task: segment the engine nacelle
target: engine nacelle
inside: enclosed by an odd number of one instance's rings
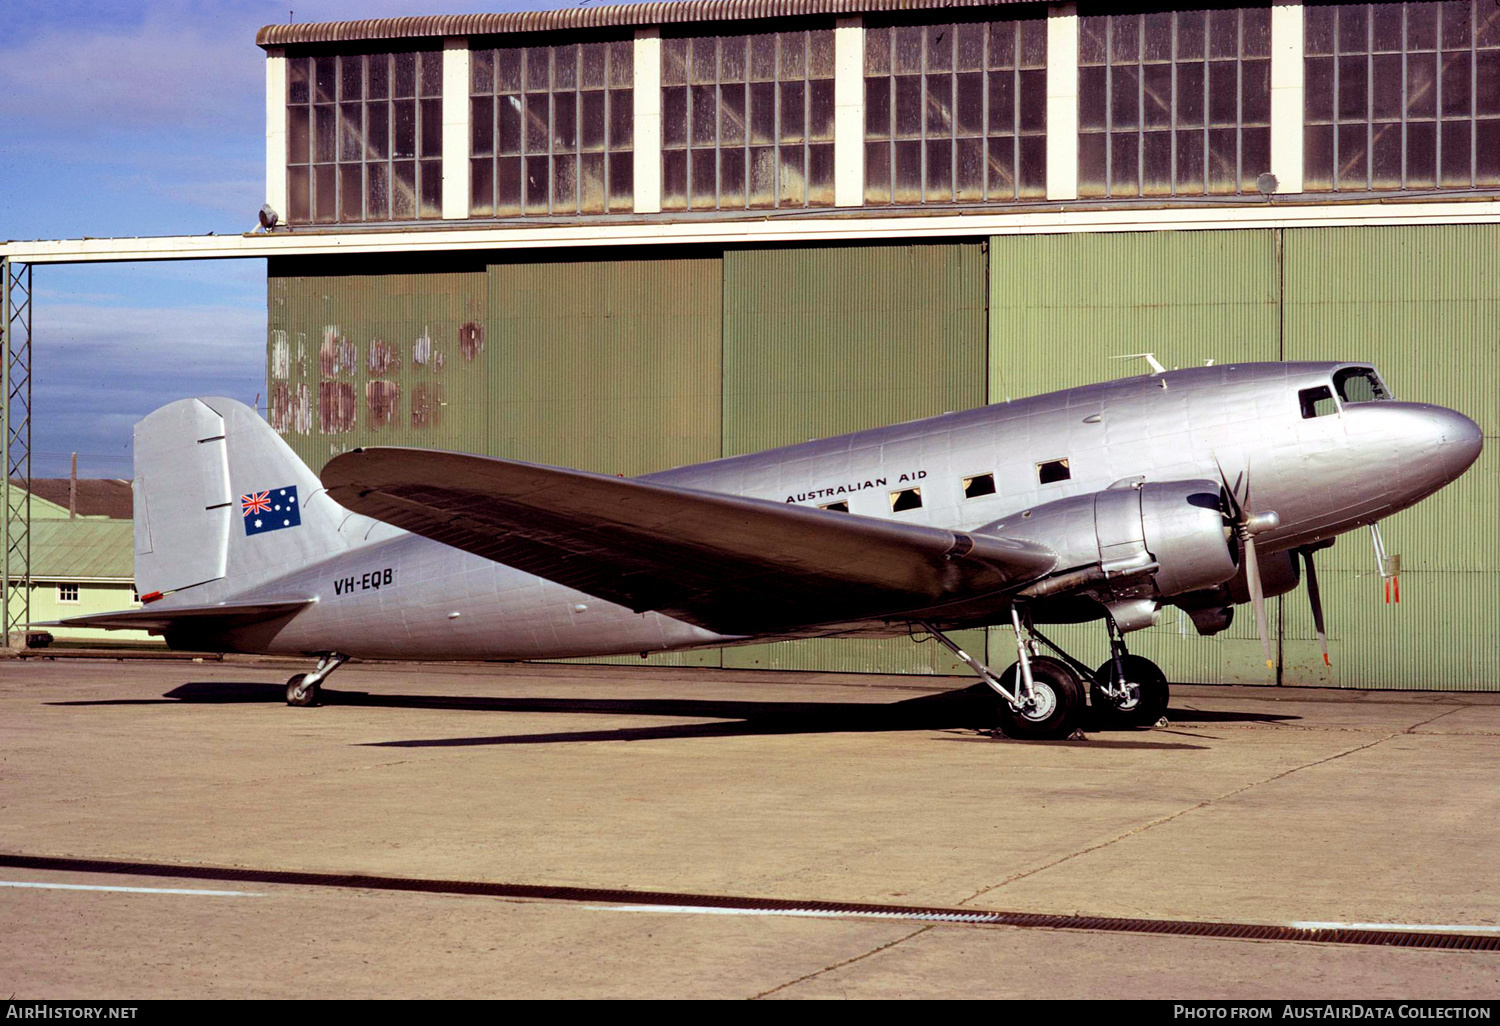
[[[1240,565],[1233,577],[1216,587],[1180,595],[1173,601],[1188,612],[1200,634],[1205,635],[1217,634],[1229,626],[1233,617],[1233,606],[1249,602],[1250,598],[1244,567]],[[1292,591],[1300,582],[1301,565],[1294,552],[1259,553],[1258,565],[1265,598],[1272,598]]]
[[[1060,557],[1057,565],[1066,571],[1039,586],[1038,598],[1056,594],[1088,594],[1102,602],[1146,598],[1162,598],[1214,588],[1230,580],[1237,571],[1236,549],[1226,524],[1218,483],[1209,479],[1121,484],[1102,491],[1063,499],[1016,514],[976,532],[1032,541],[1052,548]]]

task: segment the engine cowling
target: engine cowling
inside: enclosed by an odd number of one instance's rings
[[[1243,564],[1230,579],[1213,588],[1189,592],[1176,597],[1173,602],[1188,612],[1200,635],[1214,635],[1228,628],[1233,618],[1233,606],[1251,601]],[[1258,561],[1263,593],[1269,599],[1294,590],[1300,582],[1300,563],[1292,551],[1261,554]]]
[[[1236,550],[1226,523],[1218,483],[1207,479],[1159,482],[1133,482],[1039,506],[989,525],[978,532],[1041,543],[1057,551],[1063,573],[1054,576],[1057,592],[1088,594],[1103,602],[1148,598],[1159,599],[1214,588],[1231,579],[1237,571]],[[1038,596],[1050,594],[1046,582],[1040,583]]]

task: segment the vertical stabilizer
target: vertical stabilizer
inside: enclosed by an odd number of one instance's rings
[[[135,426],[135,488],[136,588],[142,593],[178,591],[213,582],[249,583],[289,570],[345,547],[337,528],[348,512],[331,500],[316,477],[254,409],[226,397],[181,400],[155,411]]]
[[[232,510],[223,418],[199,399],[178,401],[156,411],[136,425],[134,435],[135,479],[133,483],[137,589],[140,593],[167,592],[225,578]]]

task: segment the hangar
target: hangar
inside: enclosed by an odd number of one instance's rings
[[[1439,402],[1468,412],[1492,439],[1500,422],[1500,8],[1488,0],[1215,8],[901,0],[690,0],[667,4],[266,26],[256,40],[266,53],[266,198],[278,221],[267,232],[225,239],[99,240],[5,246],[7,287],[39,262],[268,256],[267,417],[314,470],[340,451],[380,443],[453,449],[630,475],[1146,371],[1113,358],[1149,351],[1164,364],[1350,358],[1374,360],[1402,398]],[[1500,458],[1492,444],[1475,469],[1436,498],[1383,524],[1387,546],[1403,555],[1403,602],[1387,602],[1371,549],[1348,537],[1322,560],[1333,667],[1323,667],[1302,591],[1271,601],[1277,683],[1370,688],[1495,689],[1500,632]],[[901,639],[808,641],[652,656],[663,663],[837,671],[953,672],[940,647]],[[1269,683],[1250,622],[1208,639],[1171,614],[1131,643],[1179,681]],[[1060,630],[1063,646],[1097,662],[1100,632]],[[9,330],[7,368],[24,341]]]

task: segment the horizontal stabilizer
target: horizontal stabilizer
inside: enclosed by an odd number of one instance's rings
[[[32,626],[80,627],[145,630],[157,634],[186,629],[205,632],[220,632],[293,614],[308,606],[312,600],[298,599],[285,601],[152,609],[146,608],[77,616],[50,623]]]
[[[995,594],[1051,571],[1058,557],[1045,546],[763,500],[519,462],[428,450],[380,447],[337,455],[320,474],[333,499],[348,509],[636,610],[652,610],[727,635],[762,634],[806,626],[898,617],[939,604]]]

